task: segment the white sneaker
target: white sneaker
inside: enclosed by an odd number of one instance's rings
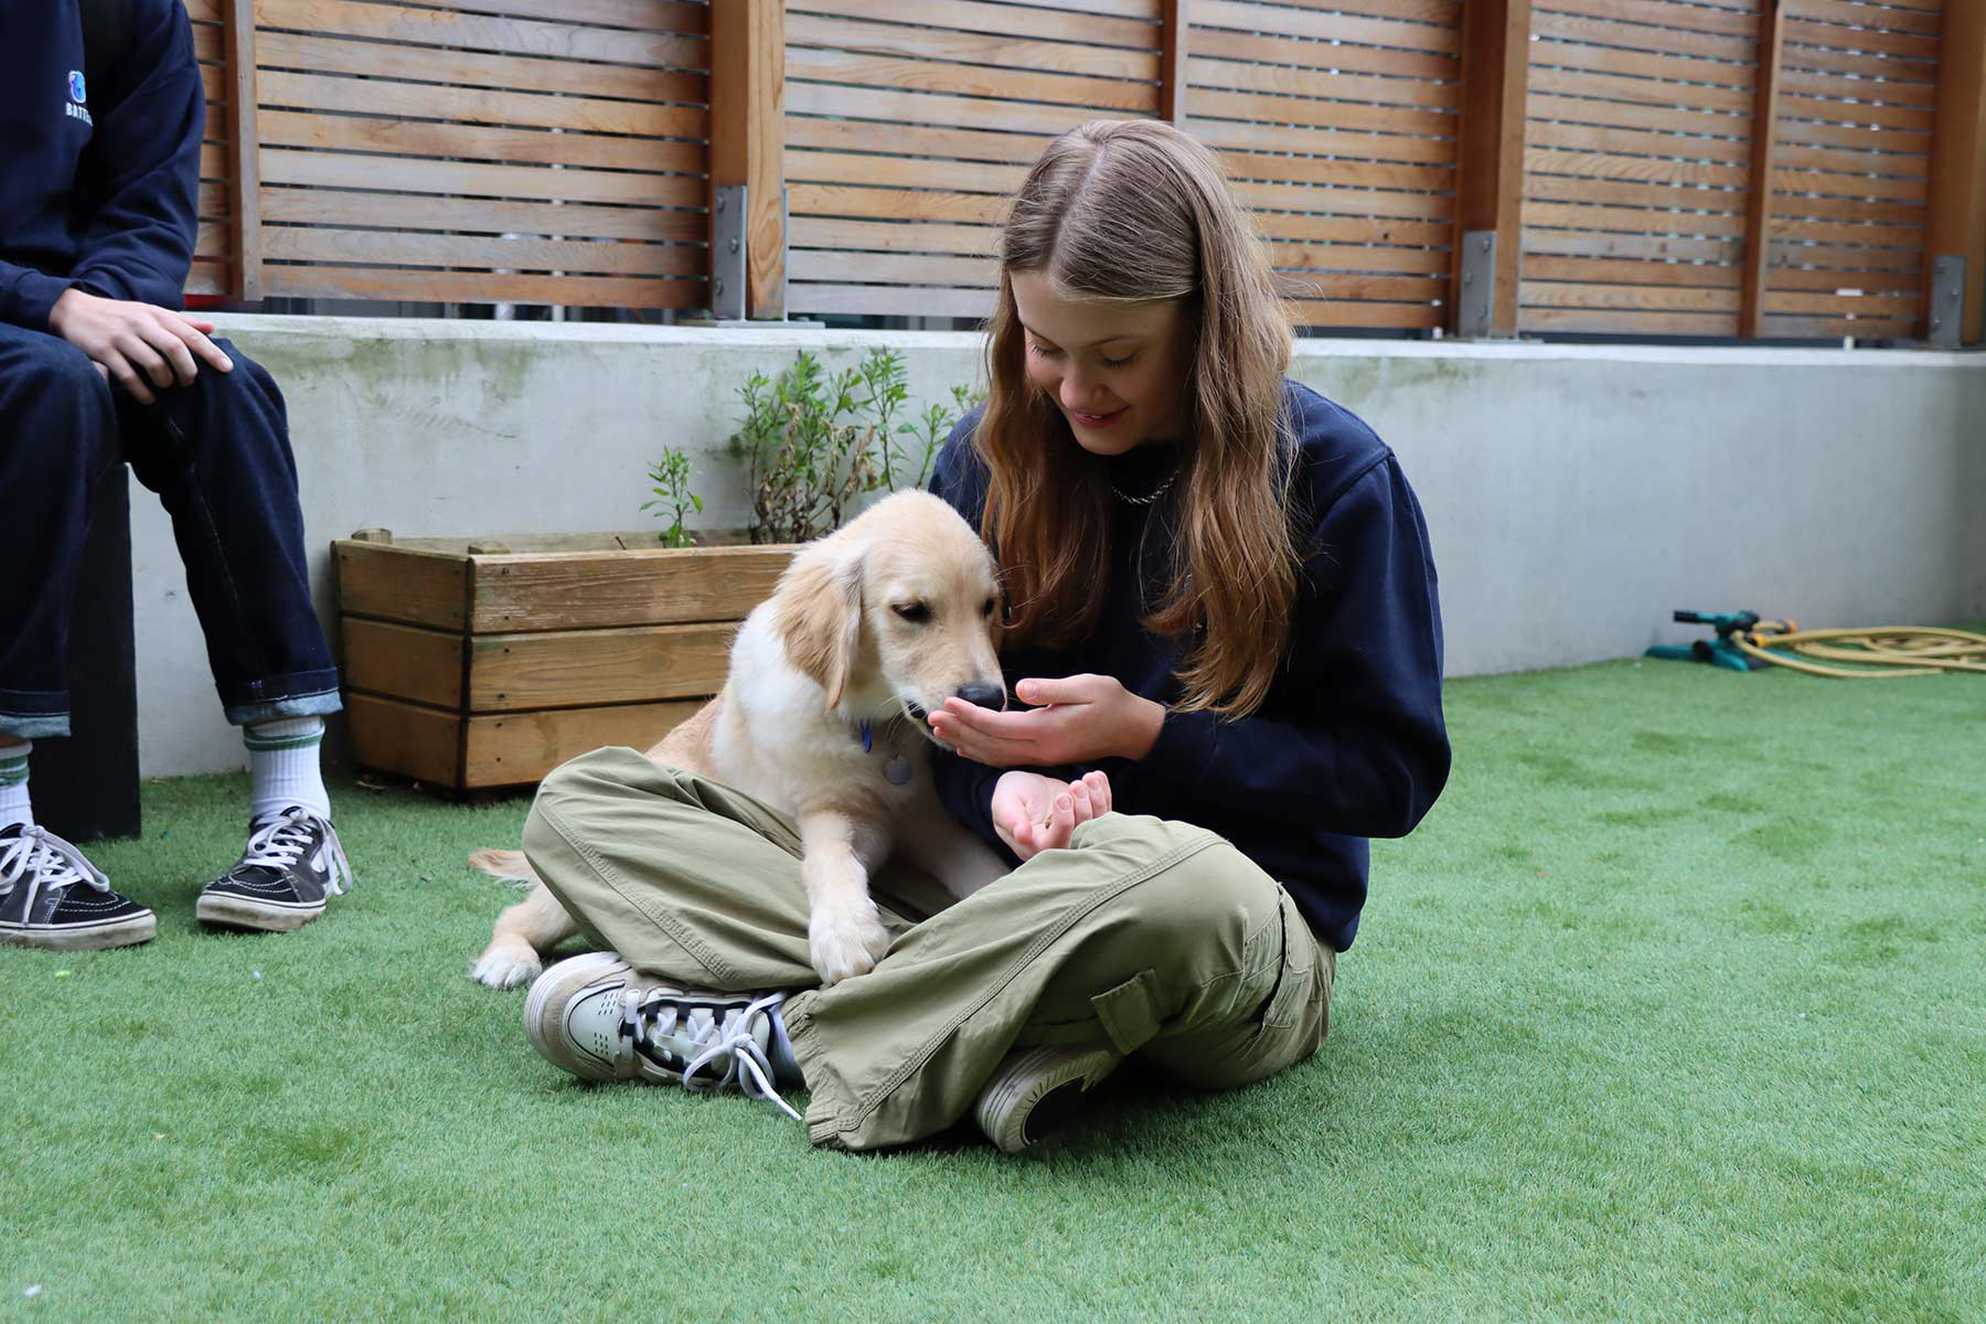
[[[583,1079],[600,1081],[639,1080],[678,1085],[693,1092],[736,1088],[748,1096],[772,1102],[798,1122],[802,1118],[776,1093],[768,1051],[772,1040],[772,1019],[784,993],[729,994],[679,989],[640,974],[614,952],[600,952],[566,959],[547,969],[531,986],[524,1008],[525,1031],[534,1048],[551,1063]]]
[[[975,1116],[984,1133],[1004,1152],[1021,1152],[1063,1126],[1084,1108],[1087,1094],[1122,1062],[1122,1056],[1109,1047],[1043,1046],[1020,1051],[1009,1056],[983,1088],[975,1105]]]

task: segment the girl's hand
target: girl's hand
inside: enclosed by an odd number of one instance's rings
[[[1047,766],[1092,762],[1111,757],[1142,759],[1156,741],[1166,712],[1162,705],[1129,692],[1116,678],[1107,675],[1084,674],[1058,679],[1024,679],[1016,687],[1021,701],[1035,706],[1024,710],[999,712],[952,698],[927,718],[937,738],[966,758],[995,767]]]
[[[1041,851],[1066,848],[1076,825],[1111,812],[1111,795],[1107,776],[1094,770],[1075,782],[1065,782],[1035,773],[1016,770],[1001,775],[995,789],[990,808],[997,833],[1023,862]]]

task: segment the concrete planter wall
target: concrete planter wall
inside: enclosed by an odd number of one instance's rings
[[[1301,341],[1291,375],[1358,412],[1396,451],[1423,501],[1440,571],[1450,676],[1632,656],[1652,642],[1691,636],[1668,622],[1673,608],[1750,608],[1816,626],[1951,622],[1986,617],[1986,355],[1924,352],[1350,341]],[[737,389],[751,371],[777,372],[804,346],[838,370],[881,343],[905,354],[913,398],[938,399],[982,374],[983,339],[960,333],[661,328],[560,324],[225,317],[222,331],[272,370],[287,396],[323,618],[338,633],[329,542],[366,525],[426,535],[553,534],[639,525],[648,469],[666,443],[690,447],[709,527],[741,527],[749,517],[745,485],[724,445],[739,420]],[[152,775],[241,767],[240,738],[222,723],[167,522],[148,493],[133,498],[143,768]]]

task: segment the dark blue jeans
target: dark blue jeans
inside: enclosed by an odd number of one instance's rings
[[[159,393],[158,404],[143,406],[107,384],[84,353],[56,337],[0,323],[0,734],[32,738],[68,734],[70,705],[63,670],[81,552],[100,483],[121,480],[124,461],[168,510],[223,708],[232,724],[328,713],[340,708],[337,674],[310,596],[296,471],[281,393],[266,371],[221,340],[236,368],[225,375],[203,365],[193,384]]]

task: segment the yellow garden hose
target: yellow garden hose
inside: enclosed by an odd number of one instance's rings
[[[1799,630],[1795,621],[1760,621],[1754,629],[1733,634],[1733,641],[1746,655],[1814,675],[1845,678],[1864,678],[1933,675],[1961,671],[1986,672],[1986,634],[1936,627],[1893,627]],[[1853,664],[1848,666],[1828,666],[1809,659]]]

